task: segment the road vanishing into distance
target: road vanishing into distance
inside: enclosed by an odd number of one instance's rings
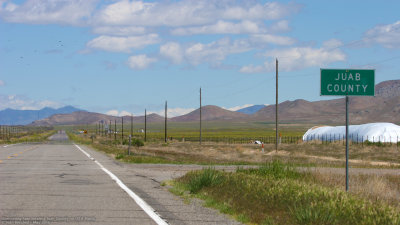
[[[0,224],[143,224],[240,224],[214,210],[202,207],[200,201],[194,200],[189,203],[184,203],[182,199],[170,193],[167,188],[161,185],[162,181],[169,180],[179,176],[192,169],[190,165],[183,169],[176,165],[137,165],[120,163],[105,155],[90,148],[69,143],[65,133],[61,132],[52,136],[48,143],[36,144],[20,144],[4,146],[0,146]]]

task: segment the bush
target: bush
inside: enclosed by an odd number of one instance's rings
[[[144,142],[142,140],[134,138],[132,138],[131,141],[131,146],[134,146],[139,147],[144,146]],[[122,145],[129,145],[129,139],[125,139],[122,141]]]
[[[279,160],[275,160],[271,162],[267,162],[263,165],[258,168],[245,169],[239,168],[238,167],[237,172],[242,173],[259,175],[260,176],[264,176],[271,177],[276,179],[289,178],[298,178],[302,176],[302,174],[298,172],[294,166],[290,164],[285,164],[279,161]]]
[[[196,193],[202,189],[202,188],[214,186],[219,184],[223,182],[223,174],[219,171],[218,171],[213,168],[209,168],[199,171],[191,172],[191,174],[187,176],[190,177],[187,181],[188,181],[187,185],[188,189],[191,193]]]
[[[132,141],[132,145],[138,147],[144,146],[144,142],[142,140],[138,139],[133,139]]]
[[[124,158],[124,154],[118,154],[115,156],[115,159],[118,159],[116,160]]]

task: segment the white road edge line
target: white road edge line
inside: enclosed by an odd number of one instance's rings
[[[74,144],[78,149],[90,159],[94,161],[102,170],[110,176],[112,180],[113,180],[131,197],[148,215],[159,225],[168,225],[168,223],[160,217],[152,207],[136,194],[123,183],[120,179],[107,169],[94,158],[89,154],[78,146],[78,145]]]

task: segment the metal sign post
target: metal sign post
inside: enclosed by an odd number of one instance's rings
[[[346,192],[349,188],[349,167],[348,163],[349,155],[349,117],[348,113],[349,101],[349,96],[375,96],[375,70],[355,69],[320,69],[320,96],[345,96],[346,116],[346,172]]]
[[[348,191],[349,181],[348,167],[349,149],[349,143],[348,139],[349,135],[348,134],[348,130],[349,118],[348,113],[349,97],[346,95],[345,99],[346,103],[346,191]]]

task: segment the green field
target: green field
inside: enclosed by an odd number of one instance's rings
[[[242,138],[248,140],[252,139],[270,138],[275,137],[275,124],[260,122],[203,122],[202,127],[202,139],[206,141],[209,140],[216,141],[229,138],[238,139]],[[186,141],[198,141],[200,135],[198,122],[169,122],[167,126],[167,138],[174,140],[182,140],[184,137]],[[93,125],[61,126],[56,128],[70,130],[87,130],[89,134],[93,134],[103,136],[108,136],[110,139],[116,137],[120,139],[122,138],[122,125],[118,123],[116,129],[118,133],[114,136],[114,133],[109,134],[101,127]],[[301,137],[307,129],[309,129],[313,125],[299,124],[280,124],[279,129],[279,133],[284,137]],[[149,123],[147,126],[147,141],[156,141],[163,140],[165,136],[164,123]],[[143,123],[133,123],[133,136],[144,139],[144,133],[139,131],[145,127]],[[125,123],[123,129],[124,138],[131,134],[131,127],[130,123]],[[114,123],[111,127],[112,132],[115,130]],[[102,133],[98,131],[103,131]]]

